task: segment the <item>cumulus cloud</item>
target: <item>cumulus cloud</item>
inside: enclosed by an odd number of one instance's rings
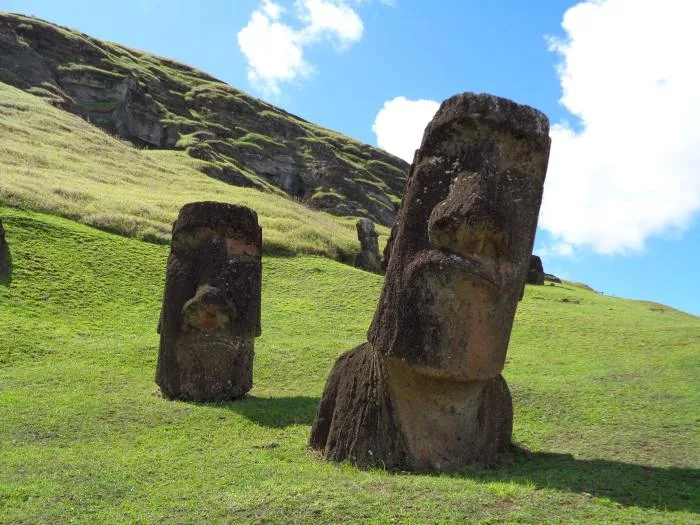
[[[552,148],[539,225],[552,234],[555,246],[586,246],[597,252],[611,254],[641,250],[649,236],[666,234],[686,229],[700,209],[700,68],[697,56],[700,39],[695,23],[700,17],[700,3],[689,0],[590,0],[576,5],[565,13],[562,25],[566,34],[564,39],[550,39],[550,49],[561,57],[558,69],[563,94],[560,103],[579,120],[574,125],[564,122],[551,126]],[[557,255],[566,255],[574,251],[566,248]]]
[[[536,254],[543,258],[558,257],[570,257],[574,256],[575,251],[572,245],[562,242],[555,242],[540,247],[535,250]]]
[[[343,50],[361,39],[364,31],[363,23],[359,16],[350,6],[343,2],[336,3],[328,0],[297,0],[295,4],[298,11],[300,20],[306,25],[301,31],[304,40],[309,43],[315,42],[325,38],[332,41]]]
[[[279,94],[281,83],[309,77],[314,71],[314,67],[304,58],[304,50],[310,46],[324,42],[328,42],[341,52],[361,40],[364,32],[364,24],[352,4],[358,0],[294,0],[292,11],[285,9],[282,5],[271,0],[262,0],[260,6],[252,13],[248,24],[237,33],[238,44],[248,63],[248,77],[251,83],[272,94]],[[282,20],[284,14],[289,12],[292,24]]]
[[[382,108],[376,116],[372,129],[376,136],[378,146],[390,153],[412,163],[415,150],[419,148],[425,128],[435,114],[440,104],[432,100],[421,99],[417,100],[410,100],[402,96],[398,96],[391,100],[385,102]]]

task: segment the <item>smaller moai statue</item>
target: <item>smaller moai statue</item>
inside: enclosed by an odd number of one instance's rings
[[[353,266],[376,273],[383,273],[378,243],[378,236],[376,232],[374,223],[370,219],[362,218],[356,224],[357,233],[361,246],[361,251],[355,256]]]
[[[224,401],[239,398],[253,387],[254,338],[260,335],[262,231],[254,211],[243,206],[214,202],[195,202],[183,206],[173,227],[171,249],[167,265],[162,311],[159,325],[160,347],[155,381],[167,398],[200,401]]]
[[[11,267],[10,254],[9,247],[6,241],[5,236],[5,232],[1,219],[0,222],[0,281],[7,279],[10,275]]]
[[[529,268],[526,281],[528,284],[539,285],[543,285],[545,276],[542,262],[540,257],[535,255],[531,255]]]

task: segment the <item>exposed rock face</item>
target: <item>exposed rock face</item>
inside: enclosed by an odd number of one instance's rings
[[[166,397],[199,401],[235,399],[244,395],[252,386],[254,339],[260,334],[261,278],[261,257],[262,235],[255,212],[246,207],[214,202],[199,202],[184,205],[173,227],[171,252],[168,259],[162,311],[159,327],[160,348],[155,380]]]
[[[11,269],[11,265],[9,247],[6,241],[5,236],[5,232],[1,219],[0,222],[0,281],[7,279],[10,275]]]
[[[516,307],[528,270],[549,154],[548,120],[533,108],[492,96],[466,93],[446,100],[427,128],[410,173],[406,191],[390,241],[390,257],[383,291],[365,344],[341,356],[330,373],[312,430],[310,446],[334,461],[348,460],[359,466],[382,465],[388,468],[448,470],[491,463],[510,449],[512,426],[512,404],[507,385],[501,375]]]
[[[344,216],[366,216],[384,225],[393,224],[406,179],[408,164],[390,154],[315,125],[235,89],[200,71],[176,62],[107,42],[31,17],[0,13],[0,81],[23,89],[141,146],[181,149],[205,163],[200,169],[208,175],[234,185],[255,187],[267,191],[285,192],[312,208]]]
[[[556,283],[560,283],[562,282],[561,279],[554,275],[545,273],[543,276],[543,279],[547,281]]]
[[[370,219],[362,218],[357,222],[356,227],[358,235],[358,239],[361,245],[361,251],[355,257],[353,266],[377,273],[382,273],[381,258],[378,245],[378,236],[375,230],[374,224]]]
[[[544,283],[545,276],[541,259],[540,257],[535,255],[531,255],[529,268],[526,281],[528,284],[539,285],[543,285]]]

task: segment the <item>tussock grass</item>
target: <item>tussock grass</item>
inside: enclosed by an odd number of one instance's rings
[[[516,318],[505,374],[513,394],[515,410],[514,436],[520,447],[512,462],[494,468],[441,475],[357,471],[349,466],[321,462],[305,448],[310,428],[327,373],[338,354],[363,341],[381,287],[381,278],[317,256],[263,258],[263,335],[256,342],[255,387],[243,402],[217,404],[173,403],[152,395],[158,340],[156,331],[168,247],[109,234],[58,217],[0,207],[14,264],[11,282],[0,288],[0,522],[9,523],[213,523],[697,523],[700,506],[700,442],[698,424],[700,353],[700,318],[654,304],[606,297],[567,282],[556,286],[528,287]]]
[[[342,218],[311,210],[284,196],[229,185],[209,177],[198,171],[205,163],[181,152],[169,150],[140,150],[107,134],[79,118],[54,108],[40,99],[4,84],[0,85],[0,203],[62,216],[105,230],[153,242],[164,243],[168,241],[172,222],[183,203],[202,200],[215,200],[246,205],[256,210],[264,229],[265,252],[317,254],[347,260],[359,249],[353,218]],[[385,238],[389,230],[378,226],[379,233]]]

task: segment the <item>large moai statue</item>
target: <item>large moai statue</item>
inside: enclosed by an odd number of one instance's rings
[[[393,469],[458,469],[470,465],[488,465],[510,450],[513,412],[510,394],[502,374],[514,315],[529,266],[548,159],[550,143],[547,118],[535,109],[489,95],[465,93],[446,100],[426,129],[420,149],[416,153],[399,214],[390,239],[390,254],[384,286],[368,336],[368,342],[342,355],[330,372],[312,429],[309,447],[319,450],[325,458],[336,461],[347,460],[361,467],[377,465]]]
[[[376,273],[383,273],[381,262],[381,257],[379,252],[378,237],[374,224],[370,219],[362,218],[356,224],[357,233],[361,246],[361,251],[355,256],[353,266]]]
[[[5,236],[5,232],[1,219],[0,222],[0,281],[4,281],[9,278],[11,270],[11,264],[9,247],[6,241]]]
[[[163,304],[159,326],[160,346],[156,375],[156,381],[164,395],[170,398],[203,401],[224,401],[241,397],[252,388],[254,341],[260,334],[262,232],[255,212],[246,207],[216,202],[196,202],[183,206],[173,227],[171,251],[168,259]]]

